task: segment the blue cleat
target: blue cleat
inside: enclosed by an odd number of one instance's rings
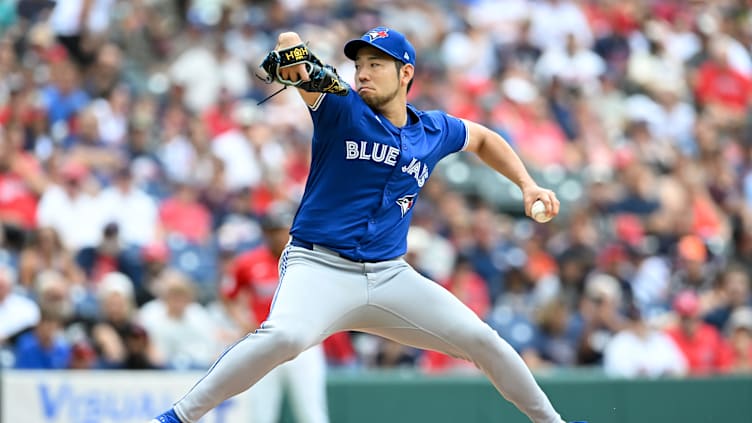
[[[179,419],[174,411],[174,409],[170,409],[149,422],[152,423],[182,423],[180,419]]]

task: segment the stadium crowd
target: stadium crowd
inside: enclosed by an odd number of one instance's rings
[[[420,108],[438,108],[487,125],[505,135],[544,186],[556,187],[564,212],[548,224],[538,224],[520,214],[520,195],[497,176],[482,173],[475,158],[460,152],[447,161],[427,184],[415,208],[406,261],[453,292],[515,347],[533,369],[600,365],[608,374],[631,377],[752,371],[752,16],[748,1],[612,0],[64,0],[0,0],[0,366],[22,368],[206,368],[244,329],[221,288],[232,273],[234,257],[263,243],[259,222],[271,205],[298,201],[306,181],[311,127],[307,111],[292,88],[257,106],[278,87],[257,80],[258,65],[283,29],[298,31],[317,55],[351,81],[354,69],[341,52],[344,42],[381,23],[405,32],[417,48],[417,76],[408,100]],[[436,353],[418,351],[368,335],[352,333],[327,341],[325,350],[331,367],[364,368],[408,366],[431,372],[472,371],[471,365]]]

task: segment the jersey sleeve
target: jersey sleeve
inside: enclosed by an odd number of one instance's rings
[[[443,134],[444,134],[443,141],[441,144],[442,151],[441,152],[442,157],[462,150],[466,148],[469,138],[469,132],[464,122],[460,119],[445,113],[440,113],[439,123]]]
[[[351,89],[346,96],[339,96],[331,94],[322,93],[313,105],[308,106],[309,111],[315,128],[329,128],[344,122],[350,115],[354,106],[354,96],[358,95]]]

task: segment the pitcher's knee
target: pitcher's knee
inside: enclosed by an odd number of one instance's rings
[[[303,351],[310,346],[311,341],[310,337],[298,330],[290,329],[279,329],[275,330],[271,330],[269,334],[274,339],[274,347],[278,354],[287,360],[293,359]]]
[[[467,333],[467,344],[471,346],[472,351],[495,351],[503,347],[504,342],[495,331],[485,324],[484,325],[480,325]]]

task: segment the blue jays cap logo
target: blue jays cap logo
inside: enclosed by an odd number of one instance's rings
[[[402,33],[396,30],[381,26],[369,30],[359,38],[351,40],[345,44],[344,49],[345,56],[352,60],[356,60],[358,50],[363,47],[369,46],[374,47],[386,53],[397,60],[407,64],[415,65],[415,49]]]
[[[417,194],[411,194],[402,197],[396,200],[397,205],[399,205],[401,212],[401,217],[404,217],[413,206],[415,202],[415,198]]]
[[[383,38],[387,38],[389,36],[389,32],[388,34],[389,29],[387,28],[378,28],[368,32],[366,35],[369,37],[371,43],[372,42],[377,39]]]

